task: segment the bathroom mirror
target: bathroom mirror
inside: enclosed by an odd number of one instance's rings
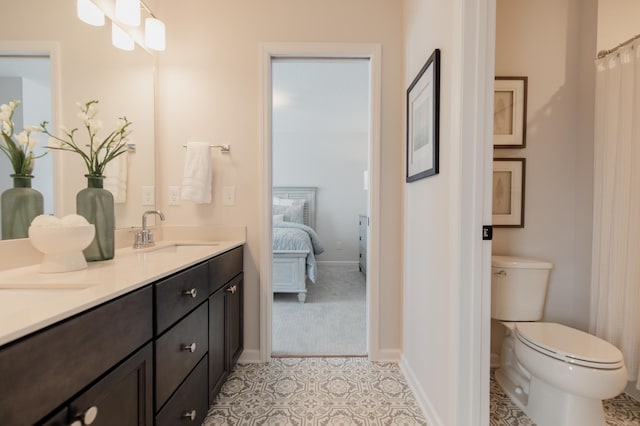
[[[103,122],[102,137],[116,128],[118,117],[125,116],[133,123],[130,143],[135,144],[135,150],[126,154],[126,200],[115,204],[117,229],[140,225],[142,213],[146,210],[154,209],[155,153],[154,117],[155,57],[136,44],[134,51],[125,51],[115,48],[111,43],[111,23],[107,17],[105,26],[93,27],[77,19],[75,0],[23,0],[7,4],[0,15],[0,56],[16,59],[33,58],[50,61],[50,96],[30,97],[25,101],[40,103],[39,107],[50,106],[50,117],[39,117],[47,113],[33,113],[33,104],[20,106],[24,109],[23,124],[37,125],[43,120],[50,121],[49,129],[57,135],[61,124],[69,129],[79,127],[77,142],[89,141],[80,121],[76,103],[98,100],[98,118]],[[45,157],[51,157],[39,164],[41,159],[36,160],[34,185],[39,180],[53,188],[50,196],[45,195],[45,213],[61,216],[75,212],[75,198],[77,193],[86,186],[86,167],[78,154],[53,150]],[[0,78],[11,77],[22,79],[24,86],[38,86],[40,91],[45,90],[32,80],[31,65],[14,65],[14,69],[0,74]],[[0,163],[0,182],[11,182],[7,177],[13,172],[5,157]],[[0,103],[6,103],[11,99],[0,99]]]

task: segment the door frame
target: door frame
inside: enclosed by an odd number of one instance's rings
[[[260,201],[260,323],[260,360],[265,363],[271,358],[272,342],[272,227],[271,219],[272,179],[272,60],[283,58],[364,58],[370,60],[370,90],[369,151],[368,155],[370,182],[368,202],[369,228],[367,270],[367,351],[370,360],[380,360],[379,339],[379,313],[378,304],[380,256],[380,155],[381,66],[381,45],[376,43],[265,43],[260,46],[260,102],[259,115]]]

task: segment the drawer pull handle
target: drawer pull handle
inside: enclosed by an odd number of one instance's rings
[[[191,410],[183,413],[183,418],[187,418],[191,421],[194,421],[196,418],[197,413],[196,410]]]
[[[187,296],[191,296],[192,298],[196,298],[197,294],[197,289],[195,288],[191,288],[193,289],[183,291],[183,295]]]
[[[189,345],[183,345],[182,349],[186,351],[188,351],[192,353],[195,352],[196,348],[196,343],[194,342]]]
[[[228,292],[232,294],[235,294],[237,290],[237,286],[235,285],[232,286],[227,289],[227,293]]]
[[[505,270],[501,270],[499,271],[494,273],[495,276],[503,277],[507,275],[506,271]]]
[[[86,410],[84,414],[80,414],[76,420],[72,422],[70,426],[81,426],[90,425],[94,423],[96,419],[98,414],[98,410],[97,406],[92,406]]]

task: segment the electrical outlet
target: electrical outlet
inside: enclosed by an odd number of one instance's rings
[[[343,248],[343,242],[341,241],[337,241],[336,244],[336,249],[338,250],[342,250]]]
[[[154,186],[143,186],[142,189],[142,205],[147,206],[151,206],[155,205]]]
[[[227,186],[223,187],[223,205],[226,206],[234,206],[235,204],[235,187],[233,186]]]
[[[168,189],[168,204],[174,206],[180,205],[181,197],[180,187],[178,186],[169,186]]]

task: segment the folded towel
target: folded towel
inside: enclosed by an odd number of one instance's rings
[[[114,198],[114,203],[125,203],[127,195],[128,155],[126,152],[108,162],[104,170],[105,180],[104,178],[103,187],[111,192]]]
[[[210,145],[208,142],[188,142],[185,160],[184,174],[182,186],[181,196],[183,200],[190,200],[196,203],[210,203],[212,194],[212,171]]]

